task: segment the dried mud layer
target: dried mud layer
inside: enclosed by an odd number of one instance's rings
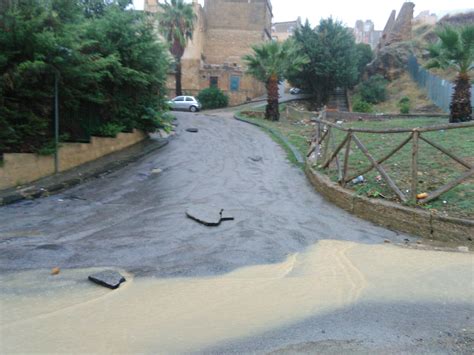
[[[0,208],[0,353],[236,353],[353,352],[382,351],[386,353],[410,352],[469,353],[474,343],[473,254],[411,249],[390,244],[414,239],[373,225],[332,206],[315,193],[302,171],[286,162],[283,150],[257,128],[228,118],[181,113],[179,117],[178,136],[167,147],[121,170],[54,196]],[[211,229],[186,217],[185,210],[196,205],[214,206],[230,212],[236,219]],[[105,269],[119,270],[127,280],[118,290],[112,291],[87,281],[88,275]],[[58,275],[49,275],[53,266],[61,269]],[[199,133],[186,133],[189,127],[199,128]]]

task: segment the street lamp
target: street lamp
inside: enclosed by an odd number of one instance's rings
[[[59,170],[59,91],[58,93],[59,87],[59,76],[60,76],[58,68],[54,68],[55,70],[54,97],[55,95],[54,104],[54,140],[55,144],[54,161],[54,169],[56,175]]]
[[[56,175],[59,171],[59,87],[60,71],[56,66],[52,65],[55,73],[54,90],[54,144],[55,148],[54,157],[54,171]],[[58,49],[58,54],[67,57],[71,56],[72,50],[61,46],[56,48]]]

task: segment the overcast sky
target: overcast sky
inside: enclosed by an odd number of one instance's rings
[[[361,19],[363,20],[370,19],[374,21],[376,29],[382,30],[385,25],[392,10],[394,9],[398,12],[405,1],[401,0],[388,0],[390,1],[378,0],[287,0],[272,0],[274,15],[274,22],[278,22],[294,20],[300,15],[304,21],[307,17],[312,25],[316,25],[321,18],[326,18],[331,16],[343,22],[348,26],[353,27],[356,20]],[[458,12],[462,10],[474,9],[472,0],[415,0],[415,16],[423,10],[428,10],[439,15],[443,15],[449,12]],[[135,7],[138,9],[143,9],[144,0],[134,0]],[[203,0],[199,1],[203,4]]]

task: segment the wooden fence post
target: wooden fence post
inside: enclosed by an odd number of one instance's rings
[[[343,170],[342,179],[340,182],[344,188],[346,185],[346,181],[348,173],[349,158],[351,145],[352,135],[352,131],[349,131],[349,135],[347,140],[345,153],[344,158],[344,163]]]
[[[418,173],[418,158],[419,144],[419,140],[420,132],[416,129],[413,130],[412,151],[412,164],[411,190],[411,197],[414,202],[418,201],[417,200]]]
[[[369,160],[374,167],[378,170],[381,175],[385,180],[389,186],[396,194],[402,202],[406,202],[407,200],[406,196],[405,196],[386,172],[381,165],[379,165],[373,156],[369,153],[367,149],[358,138],[354,133],[352,137],[356,144],[363,153]]]
[[[332,136],[331,132],[332,128],[330,125],[328,128],[327,126],[326,137],[327,135],[326,143],[324,149],[323,157],[322,161],[324,162],[326,161],[329,150],[330,147],[329,147]]]

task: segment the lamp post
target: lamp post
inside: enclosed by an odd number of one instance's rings
[[[55,69],[55,75],[54,94],[55,98],[54,103],[54,140],[55,144],[54,163],[54,170],[56,175],[59,171],[59,70]]]
[[[54,169],[56,175],[59,171],[60,166],[59,165],[59,88],[60,72],[58,68],[54,65],[52,65],[55,73],[54,86],[54,144],[55,148],[54,159]],[[70,57],[72,53],[71,49],[59,46],[57,49],[58,55],[65,57]]]

